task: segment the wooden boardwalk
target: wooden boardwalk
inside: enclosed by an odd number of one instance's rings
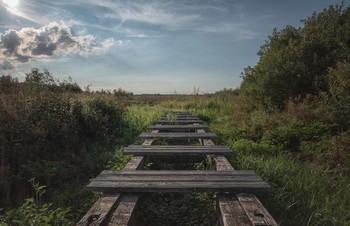
[[[232,152],[228,147],[215,145],[212,139],[216,138],[215,134],[206,132],[207,126],[202,124],[201,120],[196,117],[184,112],[166,112],[162,118],[149,127],[153,131],[149,133],[142,133],[139,138],[145,141],[140,145],[131,145],[123,152],[134,156],[122,171],[105,170],[88,185],[88,190],[100,191],[104,194],[76,225],[113,225],[118,226],[135,225],[135,214],[138,201],[142,193],[149,192],[217,192],[217,208],[219,212],[220,223],[225,226],[244,225],[256,226],[261,225],[278,225],[262,204],[252,193],[261,193],[270,192],[271,188],[254,171],[236,171],[225,157],[231,156]],[[174,161],[193,160],[206,155],[214,155],[216,171],[170,170],[143,170],[144,164],[151,159],[162,161],[167,158]],[[198,139],[202,145],[152,145],[155,139]]]

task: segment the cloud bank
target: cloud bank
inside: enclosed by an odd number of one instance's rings
[[[96,36],[88,35],[83,35],[77,36],[72,34],[71,29],[67,26],[65,22],[61,21],[59,22],[53,22],[38,29],[32,28],[24,28],[17,30],[11,29],[7,30],[3,33],[0,33],[0,69],[6,70],[11,69],[16,65],[21,64],[28,63],[32,60],[41,60],[53,57],[68,55],[76,55],[85,56],[102,54],[116,44],[120,44],[121,40],[116,42],[113,38],[106,39],[98,43]]]

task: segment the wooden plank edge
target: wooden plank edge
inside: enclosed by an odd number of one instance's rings
[[[271,215],[266,209],[261,202],[257,199],[255,195],[243,193],[239,194],[229,194],[230,196],[225,197],[231,200],[236,200],[229,203],[229,207],[233,210],[237,211],[237,213],[232,212],[234,217],[230,217],[231,222],[233,218],[241,218],[241,213],[239,209],[243,210],[250,222],[249,226],[250,225],[256,226],[261,225],[277,226],[278,224]],[[223,156],[217,156],[215,158],[217,170],[228,171],[234,169],[227,159]],[[226,217],[224,216],[228,214],[225,212],[221,212],[221,217]],[[227,221],[230,219],[222,219],[221,222]],[[236,219],[233,221],[235,222],[238,220]],[[246,223],[242,221],[243,225]],[[237,207],[238,204],[241,207]],[[220,211],[224,211],[222,208]],[[242,219],[245,220],[246,218]],[[229,225],[231,224],[226,224]]]
[[[140,194],[136,194],[122,193],[121,198],[118,205],[111,215],[108,225],[113,226],[127,226],[134,225],[136,221],[136,216],[137,216],[136,212],[137,206],[138,201],[141,196]],[[134,162],[129,161],[124,170],[138,170],[143,168],[148,159],[142,156],[133,156]],[[146,139],[141,145],[149,146],[153,144],[154,139]],[[158,133],[158,130],[153,130],[152,133]]]
[[[277,226],[278,224],[266,209],[261,202],[257,199],[255,195],[249,194],[244,194],[246,193],[242,194],[237,194],[237,197],[240,204],[249,218],[253,225],[260,225]]]
[[[104,196],[100,197],[84,216],[81,219],[76,225],[79,226],[91,226],[104,225],[106,222],[108,217],[111,213],[114,208],[115,208],[119,201],[120,194],[105,194]]]
[[[141,196],[140,194],[123,193],[119,204],[115,211],[113,212],[109,221],[107,225],[110,226],[126,226],[135,225],[136,221],[137,211],[137,207],[138,201]]]
[[[127,199],[123,198],[125,196],[118,193],[110,195],[112,194],[105,195],[99,198],[95,203],[76,225],[79,226],[94,226],[105,225],[107,220],[108,219],[114,216],[113,221],[116,216],[120,216],[120,222],[132,222],[134,214],[133,213],[136,207],[137,201],[139,198],[139,194],[131,194]],[[124,170],[133,170],[142,169],[146,161],[146,158],[142,156],[135,156],[130,160],[124,168]],[[151,145],[153,141],[152,139],[146,139],[142,145]],[[135,205],[125,203],[124,200],[134,200]],[[158,133],[158,129],[151,132],[154,133]],[[118,214],[123,210],[124,215]],[[128,210],[125,206],[129,206]]]
[[[237,195],[231,193],[229,198],[223,194],[217,194],[217,205],[219,210],[220,218],[220,223],[225,226],[238,225],[262,225],[277,226],[278,224],[271,215],[266,209],[261,202],[257,199],[255,195],[251,194],[239,194]],[[225,156],[216,156],[215,158],[216,166],[217,170],[223,171],[230,170],[234,170],[233,166],[229,162]],[[202,145],[215,145],[213,141],[209,139],[202,139]],[[197,130],[201,133],[205,133],[205,130]],[[231,199],[228,202],[227,198]]]

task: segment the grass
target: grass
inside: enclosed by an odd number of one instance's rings
[[[219,143],[229,145],[234,152],[234,157],[230,160],[236,169],[253,169],[274,188],[273,193],[266,197],[260,197],[263,203],[281,225],[350,225],[350,215],[348,211],[350,204],[350,181],[347,175],[346,165],[344,164],[337,168],[337,173],[327,173],[327,169],[333,165],[329,161],[337,161],[330,159],[326,162],[323,161],[325,153],[316,152],[317,145],[305,149],[305,143],[325,144],[324,140],[333,141],[340,134],[333,128],[337,127],[327,114],[320,114],[320,109],[314,109],[305,105],[299,108],[295,106],[291,111],[279,112],[267,112],[251,106],[241,99],[230,96],[216,96],[209,98],[194,98],[189,101],[173,101],[159,103],[164,108],[190,112],[204,118],[210,124],[210,129],[219,135]],[[328,157],[334,150],[345,149],[337,142],[329,142],[338,146],[334,147],[322,145],[327,149]],[[312,160],[304,160],[303,155],[306,150],[312,156]]]
[[[88,167],[95,165],[96,158],[92,156],[97,155],[106,162],[105,168],[122,169],[129,160],[131,156],[125,156],[122,152],[127,145],[142,143],[136,138],[141,132],[145,132],[148,125],[159,119],[164,111],[186,111],[198,116],[209,125],[210,130],[218,135],[218,144],[228,145],[235,153],[230,161],[236,169],[250,169],[254,170],[273,187],[273,194],[259,198],[276,220],[282,225],[350,225],[350,215],[348,211],[350,204],[350,181],[348,175],[350,141],[348,131],[340,130],[336,120],[325,106],[319,107],[302,103],[298,105],[291,105],[284,111],[280,112],[273,109],[263,110],[249,99],[228,93],[219,93],[215,95],[184,97],[178,96],[166,97],[136,97],[122,103],[124,109],[117,128],[118,136],[111,153],[105,150],[112,145],[94,147],[94,152],[84,154],[83,161]],[[139,223],[144,225],[151,224],[156,218],[160,225],[217,225],[217,211],[215,207],[215,196],[211,194],[193,194],[189,195],[161,194],[145,196],[142,200]],[[81,186],[86,182],[77,180],[76,184],[68,185],[62,189],[62,194],[58,194],[59,199],[53,199],[55,205],[67,207],[67,203],[79,203],[82,209],[72,211],[75,220],[88,209],[97,197],[93,195],[88,196]],[[162,165],[157,167],[169,169],[190,169],[208,170],[212,168],[212,161],[209,157],[206,162],[189,165]],[[103,105],[96,100],[96,105],[91,106],[109,110],[109,105]],[[111,97],[105,97],[110,99],[109,103],[121,104]],[[102,130],[99,136],[103,137],[104,133],[108,134],[110,130]],[[168,144],[166,140],[159,140],[156,144]],[[88,111],[88,116],[95,114],[95,111]],[[103,123],[105,118],[101,117],[100,122]],[[97,124],[92,122],[89,128]],[[82,199],[77,202],[73,199]],[[155,167],[150,164],[149,168]]]

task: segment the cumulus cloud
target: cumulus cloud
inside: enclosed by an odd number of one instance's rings
[[[83,35],[77,36],[73,35],[69,27],[62,21],[59,22],[53,22],[38,29],[32,28],[23,28],[19,30],[10,29],[0,34],[0,65],[1,69],[12,69],[13,65],[30,62],[30,60],[37,60],[66,55],[77,55],[86,56],[99,54],[103,53],[115,45],[119,45],[120,41],[116,42],[113,38],[109,38],[98,43],[96,36],[88,35]]]

